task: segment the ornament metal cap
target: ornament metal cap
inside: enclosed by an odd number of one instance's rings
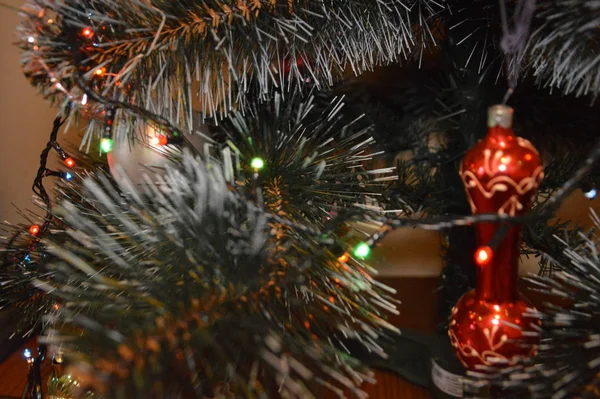
[[[492,128],[498,126],[498,125],[504,128],[508,128],[512,127],[513,115],[514,110],[510,107],[505,105],[495,105],[488,108],[488,127]]]

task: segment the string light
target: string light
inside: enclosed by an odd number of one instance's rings
[[[251,160],[251,167],[256,170],[259,170],[263,168],[264,166],[264,162],[261,158],[257,157]]]
[[[30,350],[29,349],[25,349],[23,352],[23,356],[27,359],[30,359],[32,356],[32,354]]]
[[[94,73],[95,75],[100,76],[104,75],[106,72],[106,68],[103,67],[101,68],[96,69]]]
[[[340,263],[346,263],[349,259],[349,255],[348,253],[344,253],[344,254],[337,258]]]
[[[70,113],[71,108],[71,104],[67,104],[62,115],[57,116],[54,120],[52,130],[48,141],[44,149],[40,155],[40,163],[32,186],[32,190],[46,206],[46,210],[42,227],[36,224],[29,226],[29,232],[32,236],[44,235],[48,229],[53,218],[53,214],[51,210],[51,200],[44,186],[43,181],[46,176],[60,176],[60,172],[56,172],[50,171],[47,167],[48,157],[51,150],[54,149],[63,161],[67,160],[69,157],[66,153],[60,146],[57,141],[58,132],[66,121]],[[40,244],[40,240],[34,240],[29,250],[32,251]],[[31,258],[29,254],[24,257],[25,261],[29,261]],[[43,251],[40,256],[44,257]]]
[[[588,191],[584,192],[584,196],[589,199],[595,199],[597,196],[597,190],[594,188],[593,188]]]
[[[33,36],[29,36],[27,40],[29,43],[33,43],[35,42],[35,38]]]
[[[47,169],[46,170],[43,176],[52,176],[61,178],[65,180],[70,180],[74,177],[73,173],[66,171],[68,172],[62,172],[54,171]]]
[[[363,259],[367,257],[370,253],[371,249],[369,245],[365,243],[360,243],[355,247],[354,251],[354,255],[359,258]]]
[[[72,168],[74,167],[76,163],[75,162],[71,157],[66,157],[68,158],[64,159],[64,163],[67,167]]]
[[[111,138],[105,137],[101,139],[100,147],[102,152],[107,153],[111,152],[113,148],[113,141]]]
[[[598,192],[595,186],[587,179],[586,179],[580,183],[580,187],[583,193],[586,198],[592,200],[596,198],[598,193]]]
[[[111,152],[113,148],[112,132],[114,119],[116,112],[115,108],[110,108],[112,109],[107,110],[106,114],[105,129],[104,135],[100,143],[100,148],[102,152],[107,153]]]
[[[162,135],[158,135],[156,136],[151,138],[150,140],[150,144],[154,146],[163,146],[168,144],[169,142],[168,138],[166,136]]]
[[[40,231],[40,226],[36,224],[30,226],[29,230],[30,234],[34,235],[34,236],[38,234]]]
[[[484,246],[479,248],[476,252],[475,257],[475,261],[477,265],[482,266],[487,265],[491,260],[493,256],[493,252],[490,246]]]
[[[88,27],[87,27],[83,29],[82,28],[81,35],[88,39],[93,37],[94,33],[92,29]]]
[[[64,360],[62,352],[58,352],[53,355],[53,357],[52,362],[55,364],[61,364],[65,361]]]

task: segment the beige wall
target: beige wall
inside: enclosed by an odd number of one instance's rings
[[[0,65],[2,65],[0,76],[0,132],[1,136],[0,153],[0,220],[8,220],[14,222],[22,221],[11,202],[23,209],[33,209],[31,186],[39,164],[39,154],[44,147],[50,133],[56,110],[50,108],[45,100],[36,95],[36,90],[32,88],[22,74],[19,61],[19,51],[13,44],[16,40],[15,28],[19,21],[19,17],[15,11],[0,6]],[[15,7],[20,7],[22,0],[2,0],[2,3]]]
[[[3,68],[0,77],[1,96],[0,101],[0,130],[2,137],[0,148],[0,220],[21,221],[11,203],[15,203],[17,207],[35,209],[32,205],[31,185],[39,163],[39,154],[45,145],[56,110],[49,107],[45,100],[36,95],[36,90],[31,87],[21,73],[19,62],[19,51],[13,44],[15,40],[15,27],[20,19],[16,13],[0,6],[0,61]],[[439,248],[439,239],[434,233],[404,229],[393,233],[385,241],[385,246],[380,251],[386,257],[379,266],[383,275],[410,275],[427,276],[438,275],[441,267],[438,254]],[[569,218],[587,219],[587,209],[592,203],[577,192],[562,209],[561,216]],[[522,271],[537,271],[536,264],[534,260],[525,261]],[[21,0],[3,0],[5,4],[16,7],[20,6]],[[592,204],[599,210],[598,200]],[[53,153],[52,158],[56,161],[56,157]]]

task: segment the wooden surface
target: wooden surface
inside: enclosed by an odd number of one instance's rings
[[[438,282],[437,278],[385,278],[380,281],[398,290],[397,298],[401,300],[400,315],[390,317],[390,322],[400,328],[409,328],[425,332],[433,332],[436,322],[435,318],[437,299],[435,292]],[[365,385],[361,388],[373,399],[431,399],[432,395],[425,389],[409,383],[390,373],[376,370],[376,376],[378,383],[374,385]],[[36,340],[31,340],[24,345],[9,358],[0,365],[0,399],[4,397],[11,397],[20,398],[27,381],[27,365],[22,355],[25,348],[29,348],[35,354]],[[42,370],[45,380],[49,375],[51,367],[47,360]],[[334,398],[337,396],[327,394],[324,399]]]

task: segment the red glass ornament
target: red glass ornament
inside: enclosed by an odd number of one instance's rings
[[[477,282],[476,289],[464,295],[452,310],[448,334],[460,360],[467,369],[482,371],[480,366],[497,367],[512,365],[522,358],[533,355],[538,338],[540,321],[535,317],[532,306],[518,293],[517,285],[521,226],[515,225],[511,226],[500,243],[493,249],[488,247],[499,227],[499,223],[479,223],[475,226],[478,249],[475,254],[477,269]],[[530,206],[534,195],[544,175],[540,155],[530,142],[513,134],[512,123],[513,109],[499,104],[490,108],[488,114],[488,135],[468,151],[461,165],[460,172],[473,213],[497,213],[512,216],[523,214]]]

